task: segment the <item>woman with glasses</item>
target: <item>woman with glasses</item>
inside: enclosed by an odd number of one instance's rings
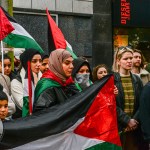
[[[138,76],[131,73],[132,62],[133,56],[133,50],[127,47],[123,47],[123,48],[117,50],[114,57],[113,69],[114,73],[115,81],[115,85],[117,86],[118,90],[119,91],[117,97],[116,95],[117,106],[118,126],[119,129],[121,134],[121,140],[123,148],[123,150],[139,150],[140,144],[141,144],[140,139],[137,138],[140,137],[139,126],[139,100],[141,93],[143,87],[141,79]]]

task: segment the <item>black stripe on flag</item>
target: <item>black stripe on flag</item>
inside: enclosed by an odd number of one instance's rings
[[[3,10],[9,21],[16,23],[18,22],[14,19],[16,18],[14,18],[7,13],[4,8],[0,6],[2,10]]]
[[[3,123],[4,128],[3,135],[3,136],[0,143],[0,149],[4,149],[13,148],[33,141],[42,138],[59,133],[64,131],[75,124],[80,118],[83,118],[88,110],[99,91],[112,75],[107,75],[101,80],[92,85],[84,91],[78,94],[77,94],[69,99],[64,103],[60,105],[56,105],[45,110],[43,110],[32,115],[24,118],[20,118],[12,121],[8,121]]]
[[[48,20],[48,49],[50,54],[54,49],[55,51],[56,47],[57,46],[55,46],[53,37],[51,29],[49,22]]]

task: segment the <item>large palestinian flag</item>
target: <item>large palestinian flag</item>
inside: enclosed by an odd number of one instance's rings
[[[73,58],[77,58],[77,57],[74,53],[70,44],[66,41],[64,36],[60,29],[59,29],[57,25],[53,19],[50,15],[48,11],[48,9],[46,9],[46,11],[48,19],[48,25],[49,23],[48,30],[48,46],[50,51],[54,51],[53,50],[61,48],[64,49],[68,50],[71,54]]]
[[[42,53],[43,51],[41,47],[39,45],[29,33],[19,24],[18,24],[16,20],[12,17],[0,6],[1,9],[7,18],[8,19],[15,30],[14,30],[6,36],[6,37],[2,40],[10,46],[17,48],[28,48],[26,49],[33,48],[38,50],[40,50],[38,51]],[[4,26],[0,28],[4,28],[3,29],[8,27],[9,26]],[[4,21],[2,20],[1,20],[2,22]]]
[[[60,105],[56,105],[52,107],[34,114],[31,116],[11,121],[3,122],[3,129],[0,130],[2,133],[0,145],[0,149],[4,149],[25,150],[121,150],[120,141],[117,128],[116,109],[116,105],[115,98],[113,93],[114,85],[114,79],[112,75],[108,75],[101,80],[87,88],[85,91],[81,92],[68,100],[67,102]]]

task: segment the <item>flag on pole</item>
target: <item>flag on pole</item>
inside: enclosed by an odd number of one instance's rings
[[[4,54],[3,44],[2,40],[11,32],[15,29],[14,28],[9,21],[5,15],[2,9],[1,8],[0,6],[0,42],[1,40],[0,44],[1,46],[0,47],[1,47],[2,61],[2,73],[4,76],[4,64],[3,55],[4,55],[3,52]]]
[[[14,30],[14,28],[9,21],[5,15],[2,9],[1,8],[0,6],[0,41],[4,39],[8,34]]]
[[[49,26],[48,29],[49,33],[48,31],[48,41],[49,49],[52,51],[56,49],[59,49],[60,48],[68,50],[71,54],[73,58],[77,58],[77,57],[74,53],[70,44],[66,41],[64,36],[60,29],[59,29],[57,25],[53,19],[50,15],[48,11],[48,9],[46,9],[46,11],[48,19]]]
[[[26,150],[75,150],[121,150],[121,146],[117,126],[116,108],[116,104],[115,97],[113,93],[114,85],[114,79],[112,75],[107,75],[103,79],[92,85],[84,91],[72,97],[67,101],[65,103],[53,106],[49,108],[36,113],[30,116],[7,122],[3,122],[3,129],[1,128],[2,135],[0,143],[0,147],[1,149]]]
[[[42,49],[32,36],[19,24],[17,22],[15,19],[16,18],[11,17],[0,5],[0,10],[4,13],[7,18],[7,21],[8,19],[11,25],[12,25],[14,30],[7,35],[7,36],[2,40],[10,46],[17,48],[27,48],[25,49],[33,48],[37,50],[42,53],[43,53],[43,50]],[[8,26],[5,26],[5,31],[9,29],[6,29]]]

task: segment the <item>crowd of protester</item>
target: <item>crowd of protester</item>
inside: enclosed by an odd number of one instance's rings
[[[111,72],[105,64],[100,64],[93,67],[93,73],[90,64],[87,59],[80,57],[74,60],[72,56],[67,50],[62,49],[58,49],[51,52],[50,55],[46,54],[40,54],[36,49],[27,49],[23,52],[19,53],[19,56],[13,58],[15,66],[14,71],[12,71],[12,62],[10,57],[6,54],[4,56],[4,74],[2,74],[2,60],[0,57],[0,118],[2,121],[24,117],[41,110],[65,102],[70,97],[84,90]],[[114,54],[114,60],[111,73],[114,75],[114,93],[116,97],[117,112],[118,128],[123,149],[124,150],[147,150],[149,146],[150,128],[149,129],[150,121],[150,82],[149,64],[147,64],[141,51],[136,49],[132,49],[128,47],[119,47]],[[32,101],[31,108],[29,108],[29,102],[23,98],[28,95],[27,90],[29,87],[27,83],[28,78],[31,80],[32,96]]]

